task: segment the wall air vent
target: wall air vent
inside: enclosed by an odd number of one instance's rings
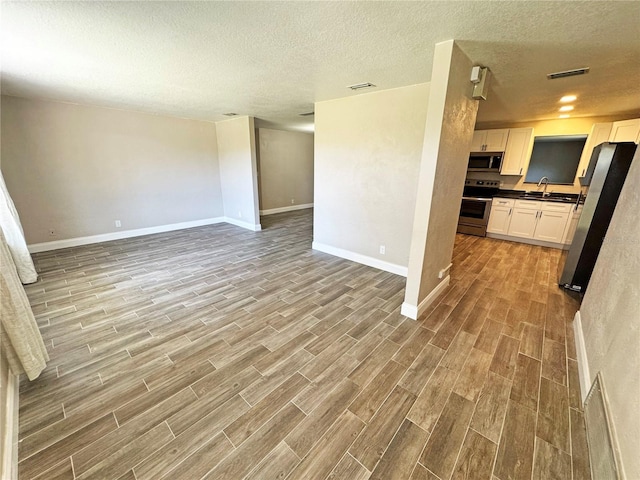
[[[348,88],[352,90],[357,90],[367,88],[375,87],[377,86],[373,84],[368,82],[367,83],[363,83],[351,85],[346,88]]]
[[[575,69],[566,71],[558,72],[547,74],[547,78],[550,80],[567,77],[585,74],[589,72],[590,67],[585,67],[583,68]]]
[[[237,116],[238,115],[237,113],[229,112],[230,113],[225,113],[222,115],[231,117],[233,116]]]
[[[303,113],[299,114],[299,116],[303,116],[304,117],[309,116],[313,116],[315,112],[313,111],[311,112]]]

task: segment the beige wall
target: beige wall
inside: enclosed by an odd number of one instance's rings
[[[411,246],[411,253],[403,311],[407,312],[418,307],[438,286],[443,280],[438,278],[439,271],[447,267],[451,261],[468,158],[468,154],[477,114],[478,102],[470,98],[472,86],[468,79],[473,64],[452,40],[436,44],[424,140]]]
[[[546,120],[542,121],[518,123],[507,123],[477,124],[475,129],[533,127],[535,136],[572,135],[584,134],[588,136],[594,123],[598,123],[611,122],[626,119],[629,117],[587,117],[563,119]],[[498,174],[489,174],[481,172],[472,172],[468,174],[468,178],[476,178],[498,180],[504,183],[501,188],[505,189],[524,190],[537,190],[537,185],[523,182],[526,177],[526,168],[523,176],[502,176]],[[577,193],[581,190],[577,176],[574,185],[549,185],[549,191],[568,193]]]
[[[227,220],[250,229],[259,229],[260,222],[259,217],[257,175],[257,168],[254,121],[253,117],[244,116],[216,123],[216,129],[224,210]]]
[[[260,207],[261,211],[284,208],[313,203],[313,160],[314,138],[313,134],[260,128],[257,134]]]
[[[610,409],[617,434],[627,479],[640,479],[640,277],[640,223],[638,219],[638,208],[640,204],[640,191],[637,187],[640,182],[640,152],[637,152],[620,197],[580,309],[581,318],[591,382],[601,371],[610,403]]]
[[[213,123],[145,114],[135,112],[2,96],[1,133],[2,172],[21,218],[28,244],[32,244],[219,217],[223,214],[216,144],[216,129]],[[114,221],[121,220],[122,228],[116,228]],[[55,236],[49,236],[49,229],[55,230]]]
[[[406,268],[408,262],[411,231],[429,90],[429,83],[357,95],[340,99],[316,103],[315,111],[314,242]],[[381,244],[387,249],[384,255],[378,252]]]

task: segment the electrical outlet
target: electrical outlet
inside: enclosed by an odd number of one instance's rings
[[[56,231],[53,229],[49,229],[49,236],[56,236]]]
[[[291,198],[291,204],[293,205],[295,202],[294,198]]]
[[[119,228],[123,225],[121,225],[121,221],[119,220],[115,220],[115,227]]]
[[[379,253],[383,255],[384,255],[386,251],[386,247],[384,245],[380,245],[379,249]]]

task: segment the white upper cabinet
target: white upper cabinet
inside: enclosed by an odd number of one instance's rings
[[[586,173],[593,150],[596,146],[608,141],[612,130],[613,123],[597,123],[592,126],[591,131],[588,136],[582,153],[577,172],[578,172],[578,177],[583,177]]]
[[[613,124],[609,138],[609,142],[633,142],[638,143],[638,139],[640,134],[640,118],[636,119],[614,122]]]
[[[471,145],[470,152],[504,152],[506,148],[510,129],[493,129],[491,130],[478,130],[474,131],[473,139]]]
[[[487,130],[485,146],[485,151],[492,152],[502,152],[506,149],[508,142],[508,138],[510,134],[511,129],[495,129],[493,130]]]
[[[533,128],[514,128],[509,130],[508,139],[500,171],[501,175],[522,175],[524,171],[531,154],[533,146]]]
[[[482,152],[484,148],[486,139],[486,130],[476,130],[474,132],[472,141],[470,149],[471,152]]]

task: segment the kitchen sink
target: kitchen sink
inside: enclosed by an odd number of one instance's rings
[[[574,198],[565,196],[557,196],[555,195],[544,197],[540,194],[525,194],[520,196],[521,199],[534,200],[552,201],[557,202],[574,202],[578,199]]]

